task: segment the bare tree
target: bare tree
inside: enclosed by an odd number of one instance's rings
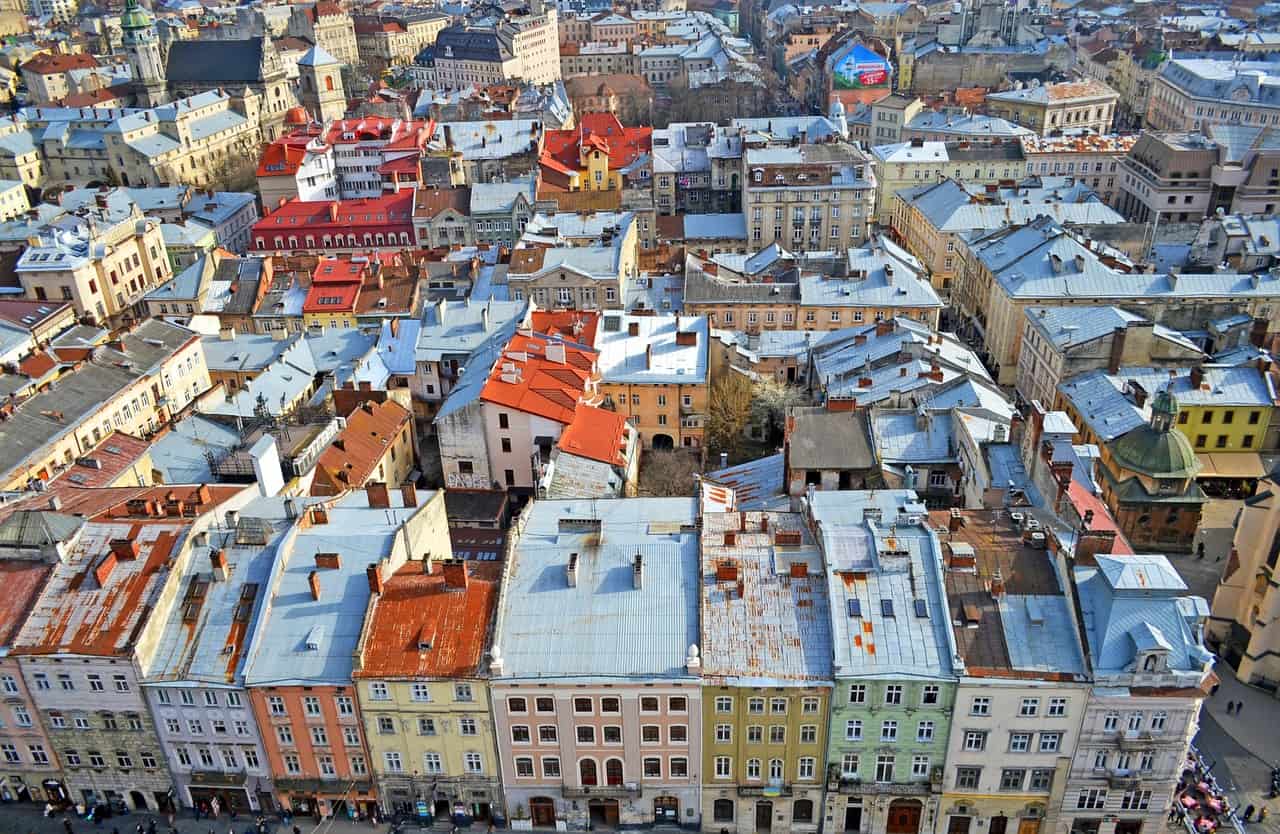
[[[696,455],[683,450],[655,450],[647,453],[642,462],[640,473],[639,492],[645,496],[668,497],[690,496],[694,494],[696,484],[695,477],[699,470],[699,462]]]
[[[789,407],[808,404],[810,400],[805,390],[799,386],[789,385],[771,378],[761,378],[753,385],[751,408],[751,424],[761,429],[765,441],[776,446],[782,442],[784,433],[786,412]]]
[[[709,444],[715,452],[725,451],[732,455],[738,450],[751,417],[752,409],[752,384],[746,377],[731,370],[712,386],[709,398],[706,435]]]

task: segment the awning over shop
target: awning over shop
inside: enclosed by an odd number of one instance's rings
[[[1220,453],[1203,453],[1198,456],[1203,467],[1197,477],[1201,479],[1208,478],[1262,478],[1267,473],[1259,454],[1252,452]]]

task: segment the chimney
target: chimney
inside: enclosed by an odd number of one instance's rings
[[[417,507],[416,489],[414,484],[407,482],[401,485],[400,490],[403,504],[406,508]]]
[[[808,577],[808,567],[806,563],[801,561],[790,563],[789,570],[789,577],[794,578],[803,579]]]
[[[311,523],[314,525],[324,525],[328,523],[327,508],[318,505],[311,508]]]
[[[958,531],[965,526],[965,520],[959,508],[951,508],[948,523],[948,531],[953,533]]]
[[[220,549],[210,551],[212,574],[215,581],[225,581],[228,577],[228,562],[225,550]]]
[[[636,320],[628,323],[628,335],[633,337],[639,335],[639,324]]]
[[[390,509],[390,501],[388,489],[385,482],[371,482],[365,486],[369,508]]]
[[[1117,374],[1122,363],[1127,333],[1127,327],[1119,326],[1114,329],[1108,365],[1108,373],[1112,375]]]
[[[641,554],[637,553],[634,558],[633,563],[633,587],[636,589],[643,589],[643,559]]]
[[[124,538],[110,540],[109,545],[111,553],[115,556],[118,561],[131,561],[137,558],[140,554],[140,546],[137,541]]]
[[[442,569],[446,588],[466,590],[468,583],[468,574],[465,560],[455,558],[442,561]]]
[[[1190,385],[1193,390],[1199,390],[1204,382],[1204,373],[1202,364],[1191,367],[1190,374]]]
[[[308,580],[311,593],[314,601],[319,601],[321,597],[320,575],[318,570],[314,570],[309,573]]]
[[[114,553],[109,552],[94,570],[94,575],[99,587],[103,587],[118,562]]]
[[[645,355],[645,365],[646,369],[651,369],[652,365],[652,344],[646,344]]]
[[[1001,571],[998,569],[993,572],[990,582],[990,591],[993,597],[998,599],[1004,596],[1005,592],[1005,587]]]
[[[380,595],[384,592],[385,584],[379,565],[375,563],[367,566],[366,573],[371,594]]]
[[[876,336],[879,337],[890,335],[894,330],[894,319],[885,319],[876,323],[875,332]]]
[[[716,568],[716,581],[736,582],[738,579],[738,566],[736,562],[732,560],[726,559],[717,563]]]
[[[225,514],[225,523],[228,528],[235,529],[238,524],[238,510],[227,510]]]
[[[314,557],[315,564],[317,569],[322,569],[333,570],[340,569],[340,555],[335,552],[317,552]]]
[[[568,587],[577,587],[578,553],[570,553],[566,568],[566,578]]]

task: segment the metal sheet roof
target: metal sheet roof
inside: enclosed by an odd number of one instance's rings
[[[697,506],[694,498],[633,498],[606,500],[539,501],[534,504],[508,567],[495,641],[504,663],[503,678],[686,678],[686,651],[698,642],[698,537],[694,528]],[[570,586],[566,578],[566,562],[577,553],[577,586]],[[642,556],[643,588],[633,587],[633,559]]]
[[[833,676],[942,678],[952,676],[954,649],[942,582],[940,544],[931,529],[923,523],[924,508],[912,490],[841,491],[818,491],[810,502],[813,519],[820,525],[820,542],[827,561],[834,653]],[[926,617],[916,614],[915,600],[923,600]]]
[[[821,554],[799,513],[734,512],[705,514],[702,518],[701,644],[704,681],[709,685],[720,683],[755,686],[808,685],[830,679],[832,651],[830,618]],[[732,564],[732,575],[723,569]]]

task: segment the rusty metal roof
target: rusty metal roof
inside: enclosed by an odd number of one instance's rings
[[[209,511],[245,487],[158,487],[136,490],[100,490],[114,494],[84,528],[63,563],[56,565],[28,620],[14,640],[14,654],[46,654],[65,653],[104,656],[128,656],[164,588],[183,539],[199,513]]]
[[[704,515],[701,542],[702,577],[701,610],[701,640],[704,676],[709,683],[761,686],[772,686],[830,680],[832,648],[827,592],[821,554],[798,513],[773,512],[734,512]]]
[[[358,678],[417,677],[469,677],[477,674],[492,628],[502,570],[501,562],[468,561],[447,568],[437,564],[430,574],[424,574],[421,560],[407,563],[387,581],[383,593],[375,597],[362,637],[361,668],[353,674]],[[446,571],[456,578],[461,570],[466,572],[466,587],[451,587],[446,580]]]

